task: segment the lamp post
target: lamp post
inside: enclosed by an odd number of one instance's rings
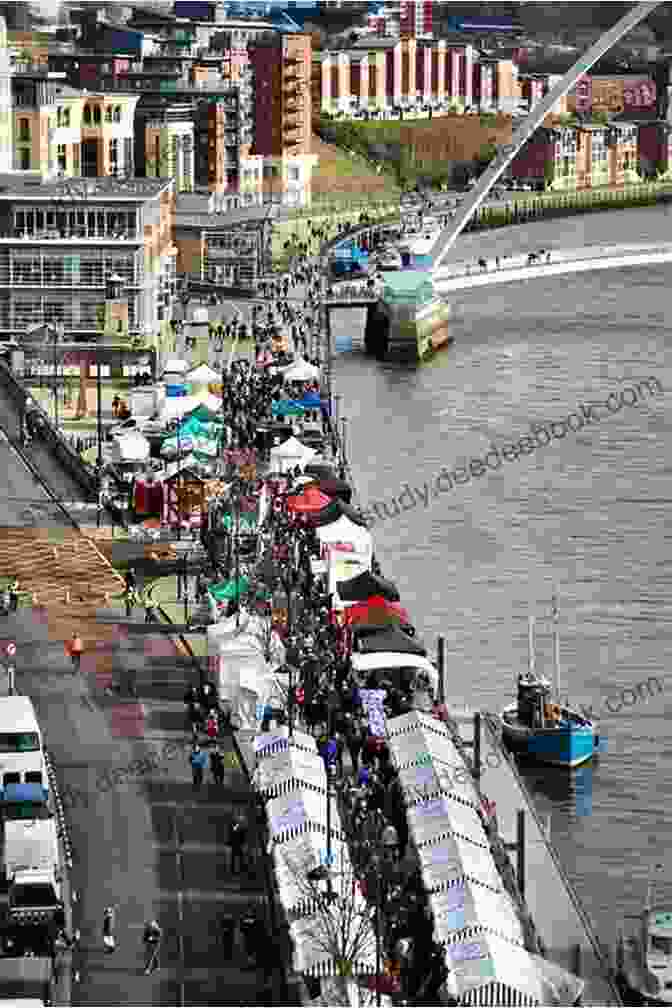
[[[52,332],[53,360],[53,385],[54,407],[54,426],[58,430],[58,375],[57,352],[57,343],[62,340],[64,335],[64,328],[62,322],[58,322],[49,326]]]

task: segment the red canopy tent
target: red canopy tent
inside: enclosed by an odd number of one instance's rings
[[[288,511],[298,514],[313,514],[319,512],[331,502],[331,499],[319,491],[317,487],[311,484],[301,494],[288,497],[286,504]]]
[[[383,626],[389,624],[398,624],[411,625],[411,621],[407,611],[399,602],[391,602],[380,596],[372,596],[368,600],[346,607],[344,611],[344,620],[346,624],[366,624],[374,626]]]

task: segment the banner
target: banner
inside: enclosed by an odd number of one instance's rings
[[[386,733],[385,728],[385,716],[383,704],[386,693],[386,690],[379,690],[359,689],[359,695],[361,703],[368,716],[369,728],[370,733],[374,736],[384,738]]]

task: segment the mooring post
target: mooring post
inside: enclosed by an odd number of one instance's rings
[[[577,977],[581,977],[582,955],[582,949],[579,944],[575,944],[572,949],[572,971]]]
[[[439,635],[437,643],[437,659],[438,681],[438,695],[440,704],[445,704],[445,681],[444,677],[445,671],[445,638]]]
[[[473,768],[473,775],[475,780],[479,782],[481,775],[481,714],[478,712],[474,714],[474,745]]]
[[[517,871],[518,885],[521,896],[524,897],[525,889],[525,811],[521,808],[517,813],[517,837],[516,841],[517,853]]]

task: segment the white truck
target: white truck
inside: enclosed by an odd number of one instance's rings
[[[28,821],[19,819],[4,821],[4,836],[3,865],[8,895],[8,923],[12,926],[31,926],[50,925],[62,908],[62,883],[56,822],[53,817],[40,820]]]
[[[20,1008],[44,1008],[52,1003],[52,994],[53,974],[52,963],[49,958],[21,956],[23,957],[0,957],[0,1008],[4,1006],[20,1006]]]

